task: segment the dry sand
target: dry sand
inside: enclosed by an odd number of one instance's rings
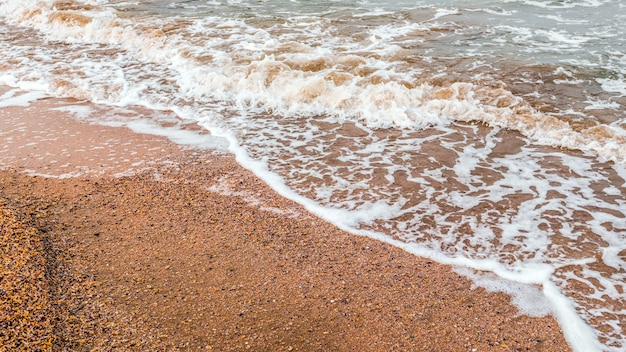
[[[63,128],[56,132],[44,128],[47,137],[32,146],[34,126],[46,124],[46,106],[19,115],[24,127],[9,133],[11,144],[0,152],[0,199],[1,214],[0,350],[71,350],[364,351],[570,351],[553,317],[533,318],[520,315],[507,295],[485,292],[447,267],[370,239],[343,232],[279,196],[235,162],[231,156],[183,149],[160,137],[132,133],[126,129],[89,125],[60,114],[54,118]],[[113,136],[124,143],[109,142],[106,151],[112,158],[84,158],[80,152]],[[9,131],[21,109],[0,109],[0,131]],[[63,168],[86,171],[69,178],[35,176],[67,174]],[[126,169],[125,176],[113,176]]]

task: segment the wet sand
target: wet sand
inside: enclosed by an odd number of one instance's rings
[[[520,315],[508,296],[472,287],[472,283],[446,266],[406,253],[398,248],[339,230],[278,195],[235,162],[231,155],[182,148],[161,137],[132,133],[128,129],[90,125],[57,112],[55,127],[49,125],[49,102],[28,110],[21,108],[0,108],[0,130],[10,143],[0,151],[0,198],[2,233],[2,279],[0,283],[0,350],[118,350],[313,351],[570,351],[553,317],[533,318]],[[18,120],[23,128],[11,130]]]

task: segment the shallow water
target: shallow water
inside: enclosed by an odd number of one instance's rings
[[[280,193],[305,205],[309,210],[347,230],[389,242],[411,252],[455,265],[479,284],[512,293],[523,312],[536,315],[554,313],[576,351],[624,349],[626,254],[626,108],[626,34],[623,27],[626,11],[621,1],[362,1],[358,3],[338,1],[58,1],[0,0],[0,83],[19,89],[3,94],[0,107],[29,99],[13,99],[25,90],[95,102],[93,110],[65,107],[79,118],[177,137],[171,122],[163,123],[158,116],[179,119],[181,125],[196,122],[218,137],[225,138],[241,164],[254,171]],[[127,110],[137,105],[156,111],[154,124],[138,121]],[[224,142],[206,141],[211,149]]]

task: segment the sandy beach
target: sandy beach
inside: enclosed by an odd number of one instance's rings
[[[473,287],[471,282],[448,267],[410,254],[389,245],[341,231],[280,196],[235,162],[231,155],[179,147],[163,137],[132,133],[129,129],[91,125],[58,113],[56,125],[45,129],[46,138],[35,139],[36,126],[46,125],[46,105],[36,108],[3,108],[0,125],[9,145],[0,152],[1,263],[0,304],[0,349],[8,351],[52,350],[315,351],[566,351],[570,350],[554,317],[531,318],[520,314],[508,296]],[[23,127],[12,129],[17,116]],[[104,149],[89,149],[102,144]]]

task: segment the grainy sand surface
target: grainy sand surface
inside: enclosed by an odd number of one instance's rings
[[[228,156],[179,148],[164,138],[132,133],[126,129],[91,125],[60,115],[55,117],[64,128],[58,133],[48,132],[38,145],[27,146],[30,130],[26,127],[11,133],[11,146],[0,151],[0,223],[1,227],[0,350],[94,350],[337,351],[570,351],[553,317],[533,318],[520,315],[507,295],[485,292],[446,266],[407,253],[395,247],[339,230],[276,194]],[[114,136],[125,143],[109,143],[107,153],[120,158],[90,160],[73,151],[87,150],[105,136]],[[21,115],[20,121],[35,126],[46,121],[45,106]],[[0,126],[8,132],[6,121],[20,111],[0,110]],[[62,167],[85,171],[68,178],[48,177],[64,174]],[[39,149],[39,158],[29,158]]]

